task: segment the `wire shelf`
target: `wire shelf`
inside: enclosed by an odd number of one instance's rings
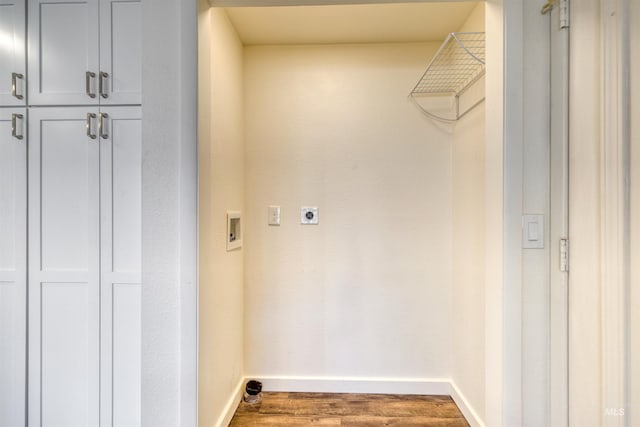
[[[477,102],[463,112],[459,112],[459,96],[485,74],[485,32],[455,32],[449,34],[434,57],[428,65],[426,70],[410,94],[414,101],[416,96],[455,96],[455,118],[443,117],[429,112],[416,102],[423,111],[434,118],[445,121],[456,121],[482,101]]]

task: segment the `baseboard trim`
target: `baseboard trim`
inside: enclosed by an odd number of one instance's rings
[[[353,377],[287,377],[259,376],[252,377],[263,383],[263,390],[267,391],[294,392],[361,393],[396,394],[449,395],[450,391],[450,381],[446,379],[437,379],[415,378],[406,379]]]
[[[471,427],[486,427],[474,409],[468,402],[465,396],[461,393],[454,381],[450,381],[450,394],[452,398],[464,416]]]
[[[220,417],[218,423],[214,424],[218,427],[227,427],[230,423],[241,401],[242,397],[242,392],[243,386],[245,382],[245,378],[243,376],[239,381],[233,393],[230,397],[225,407],[223,412]]]

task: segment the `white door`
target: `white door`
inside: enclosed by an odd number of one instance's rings
[[[141,64],[141,4],[139,0],[100,0],[100,85],[99,91],[101,96],[100,104],[105,105],[121,104],[134,105],[141,103],[141,79],[142,75]]]
[[[29,3],[28,19],[29,23],[29,104],[34,105],[82,105],[98,103],[98,77],[99,72],[98,29],[98,0],[34,0]]]
[[[0,279],[0,398],[0,426],[25,426],[26,360],[26,281],[27,255],[26,239],[27,175],[26,161],[27,147],[24,129],[26,114],[25,109],[0,109],[0,201]]]
[[[101,307],[102,324],[101,339],[102,346],[101,417],[102,425],[117,427],[135,427],[141,425],[141,226],[141,155],[141,116],[140,107],[101,108],[100,116],[101,206]]]
[[[25,92],[26,59],[25,28],[25,0],[0,0],[0,106],[21,106],[26,105]]]
[[[77,108],[34,108],[30,110],[29,132],[30,138],[29,155],[29,388],[29,426],[74,427],[99,426],[100,295],[99,248],[99,140],[97,136],[97,109]]]

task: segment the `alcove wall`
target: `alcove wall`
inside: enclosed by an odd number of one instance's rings
[[[484,106],[479,107],[454,126],[428,120],[406,97],[442,40],[406,43],[244,45],[227,11],[202,4],[200,14],[200,363],[200,425],[224,425],[235,404],[244,378],[260,378],[268,390],[343,391],[455,394],[471,423],[481,422],[484,411]],[[230,209],[244,211],[243,249],[230,252],[224,250],[225,211]],[[484,3],[476,4],[464,24],[450,30],[483,31]],[[300,225],[301,206],[319,206],[319,225]],[[281,226],[267,225],[269,205],[281,206]]]

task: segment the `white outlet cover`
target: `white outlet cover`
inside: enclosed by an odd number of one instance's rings
[[[308,225],[318,225],[318,207],[301,207],[301,224]]]

